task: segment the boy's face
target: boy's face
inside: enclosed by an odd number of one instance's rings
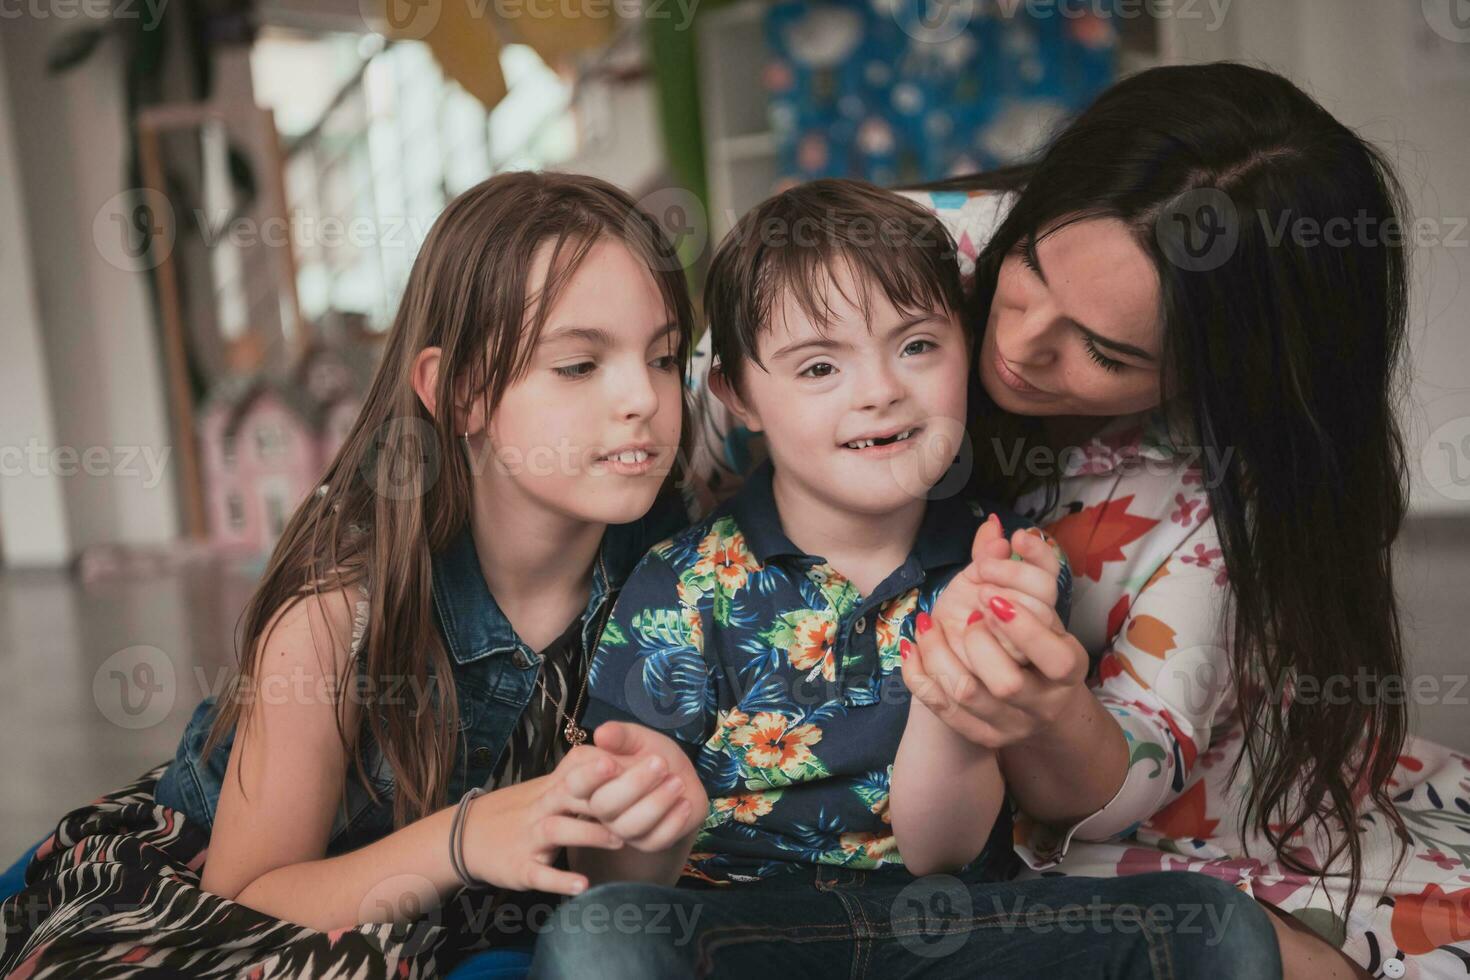
[[[964,435],[970,350],[957,318],[944,312],[900,310],[875,286],[866,290],[871,322],[849,298],[860,295],[844,265],[839,263],[826,290],[831,320],[821,331],[789,293],[773,307],[772,322],[759,340],[760,365],[746,364],[738,394],[721,382],[714,389],[751,430],[764,432],[774,466],[787,487],[830,507],[852,514],[881,517],[911,505],[939,481],[954,459]]]

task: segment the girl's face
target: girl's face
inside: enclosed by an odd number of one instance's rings
[[[678,359],[679,330],[647,265],[621,242],[606,237],[594,245],[555,300],[525,375],[508,389],[489,422],[486,445],[471,450],[489,457],[493,465],[475,468],[490,477],[489,492],[497,502],[520,496],[572,519],[594,523],[623,524],[645,515],[675,461],[681,432],[682,375]],[[527,287],[528,296],[535,296],[546,278],[550,243],[537,252]]]
[[[1034,242],[1026,238],[1003,260],[979,355],[979,375],[988,394],[1004,411],[1033,416],[1109,416],[1135,413],[1156,407],[1161,401],[1161,349],[1160,288],[1156,269],[1122,221],[1101,218],[1075,222]]]

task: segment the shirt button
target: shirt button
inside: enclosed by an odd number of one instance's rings
[[[530,666],[530,660],[526,653],[521,649],[517,649],[512,658],[514,666],[520,669],[524,669]]]
[[[860,617],[856,622],[854,628],[855,632],[859,634],[864,633],[866,626],[866,617]]]
[[[471,754],[471,760],[474,765],[478,767],[489,767],[494,761],[493,755],[488,747],[482,746],[476,748]]]

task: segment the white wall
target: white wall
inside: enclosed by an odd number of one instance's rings
[[[1418,515],[1470,515],[1470,31],[1460,43],[1432,31],[1425,8],[1454,0],[1212,0],[1222,16],[1210,15],[1206,2],[1177,6],[1202,15],[1163,21],[1167,60],[1185,62],[1230,58],[1263,65],[1294,79],[1338,118],[1387,151],[1410,198],[1414,218],[1424,220],[1430,247],[1415,247],[1410,339],[1413,385],[1404,415],[1411,442],[1413,512]]]
[[[49,387],[43,354],[41,323],[31,269],[32,260],[24,217],[13,121],[3,109],[9,104],[5,73],[0,70],[0,332],[5,356],[0,357],[0,468],[0,558],[5,566],[61,564],[68,559],[71,549],[60,476],[44,471],[32,471],[20,454],[32,437],[48,445],[56,442]]]
[[[29,261],[4,274],[33,282],[35,300],[30,329],[8,315],[15,298],[6,290],[7,315],[0,326],[7,352],[39,337],[45,372],[40,372],[34,354],[4,372],[24,375],[24,386],[0,392],[1,405],[13,399],[27,407],[6,429],[2,446],[25,445],[34,437],[49,448],[92,454],[91,474],[61,458],[70,475],[49,464],[42,482],[59,481],[64,502],[65,533],[62,537],[44,511],[3,507],[0,537],[13,564],[55,564],[62,541],[71,553],[104,542],[149,543],[173,539],[178,531],[173,467],[159,477],[141,463],[145,453],[157,460],[171,450],[158,338],[142,274],[120,264],[115,251],[93,233],[98,214],[124,188],[126,141],[119,46],[104,43],[85,64],[63,76],[48,76],[44,61],[55,36],[78,26],[77,19],[8,17],[0,34],[0,63],[8,91],[0,110],[11,138],[18,179],[4,181],[20,202],[8,222],[20,223],[28,237]],[[50,522],[45,550],[12,554],[11,540],[25,541],[29,522]],[[0,497],[12,496],[12,478],[4,477]]]

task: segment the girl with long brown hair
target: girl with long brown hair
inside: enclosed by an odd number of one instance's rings
[[[245,612],[238,677],[223,697],[202,702],[156,792],[157,801],[213,828],[201,887],[269,915],[326,931],[414,916],[463,884],[487,884],[509,892],[577,893],[585,878],[555,864],[563,847],[663,847],[698,815],[675,779],[655,784],[618,819],[584,819],[589,793],[618,779],[644,784],[662,769],[645,744],[600,735],[596,747],[577,723],[585,698],[587,660],[620,583],[649,545],[686,523],[677,467],[692,313],[680,263],[658,228],[623,192],[600,180],[572,175],[519,173],[492,177],[449,203],[417,257],[365,407],[318,489],[293,515]]]

